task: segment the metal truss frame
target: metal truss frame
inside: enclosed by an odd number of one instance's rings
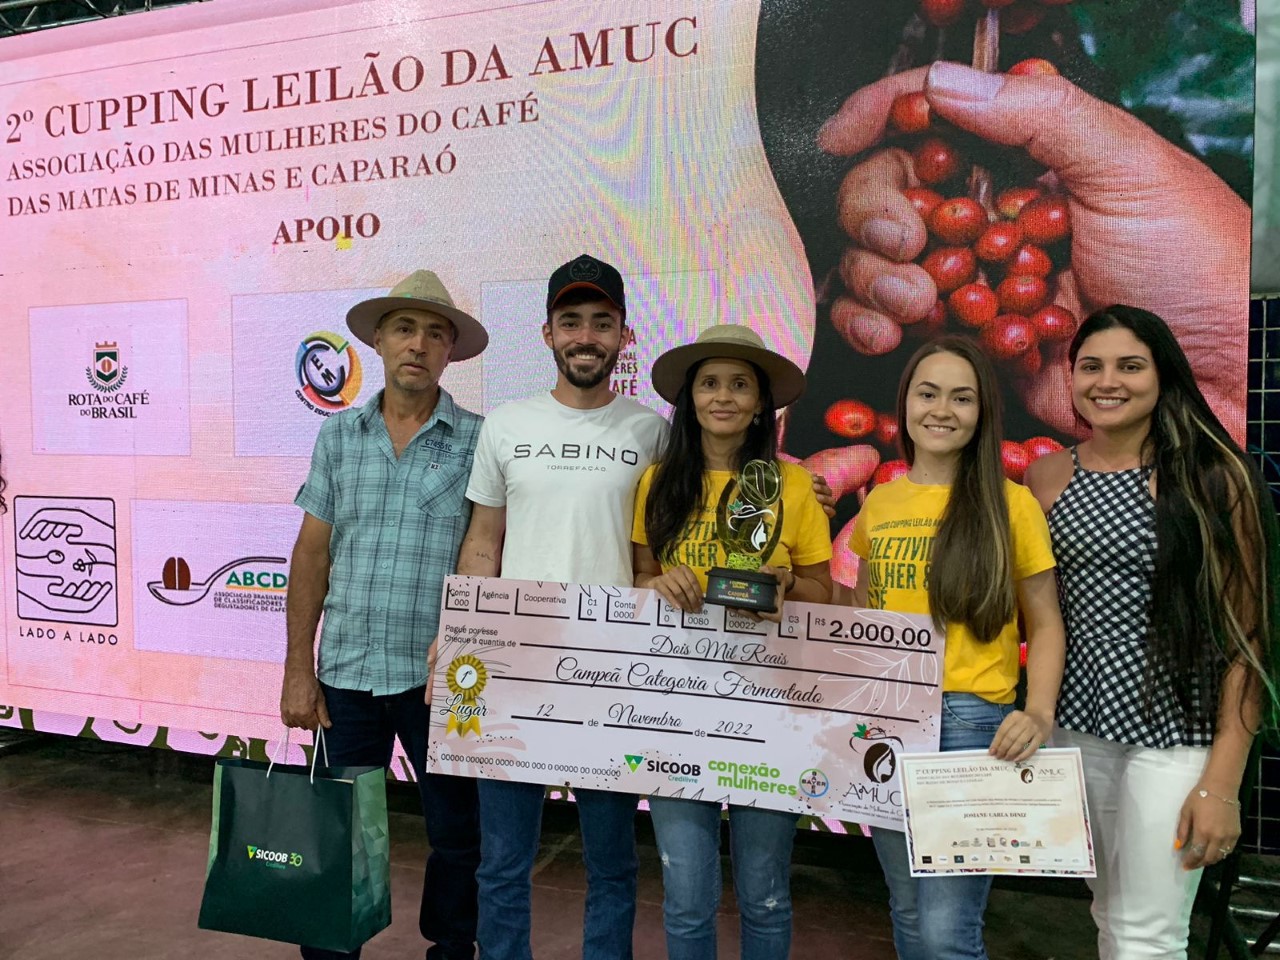
[[[0,0],[0,38],[72,24],[148,11],[158,8],[196,2],[205,2],[205,0]]]

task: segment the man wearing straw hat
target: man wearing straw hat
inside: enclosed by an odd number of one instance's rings
[[[420,932],[433,943],[427,960],[471,960],[474,956],[479,838],[475,781],[424,772],[429,717],[424,703],[429,647],[437,632],[442,579],[453,571],[472,508],[464,495],[483,418],[457,406],[438,381],[449,363],[477,357],[487,346],[489,336],[478,321],[457,307],[436,274],[420,269],[386,295],[359,303],[346,316],[352,335],[375,349],[383,362],[386,387],[362,407],[333,415],[319,431],[308,476],[294,501],[306,512],[291,560],[287,614],[288,644],[281,700],[281,719],[289,727],[325,728],[328,759],[332,765],[389,765],[397,735],[417,775],[431,853],[427,861],[420,914]],[[304,958],[358,956],[302,947]],[[324,616],[316,667],[314,644],[322,609]]]

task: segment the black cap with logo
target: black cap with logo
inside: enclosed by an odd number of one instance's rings
[[[611,265],[587,254],[583,254],[559,267],[551,275],[548,286],[547,305],[548,315],[563,295],[571,290],[585,288],[593,289],[599,292],[625,314],[626,310],[623,280],[618,270]]]

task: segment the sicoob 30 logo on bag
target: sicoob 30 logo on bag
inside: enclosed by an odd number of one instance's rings
[[[262,862],[266,866],[275,869],[284,869],[288,867],[300,867],[304,859],[299,853],[289,853],[274,851],[255,845],[246,845],[249,860]]]

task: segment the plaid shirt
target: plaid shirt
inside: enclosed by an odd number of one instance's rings
[[[331,525],[329,586],[324,605],[318,668],[318,679],[331,686],[389,696],[426,683],[428,649],[437,632],[444,577],[455,570],[458,552],[470,518],[471,507],[465,492],[483,418],[455,405],[450,395],[442,389],[435,410],[397,459],[381,411],[382,391],[360,408],[333,415],[319,431],[308,477],[294,500],[306,512]]]

